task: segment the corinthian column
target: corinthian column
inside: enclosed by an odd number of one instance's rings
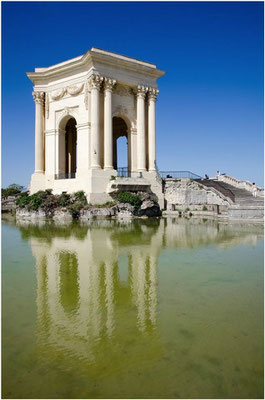
[[[138,86],[137,93],[137,167],[138,171],[146,171],[146,155],[145,134],[145,98],[148,88],[147,88],[143,86]]]
[[[44,108],[45,92],[33,92],[32,94],[35,102],[35,173],[44,173]]]
[[[90,78],[89,81],[91,92],[91,169],[101,169],[100,162],[100,126],[99,103],[99,94],[103,78],[98,75],[93,74]]]
[[[148,156],[149,154],[148,165],[149,171],[155,171],[156,169],[156,164],[155,166],[156,158],[156,133],[155,112],[155,107],[156,97],[159,92],[157,89],[151,88],[150,87],[148,94]]]
[[[112,91],[115,84],[116,84],[116,80],[105,78],[104,97],[104,169],[113,169],[113,141],[112,120]]]

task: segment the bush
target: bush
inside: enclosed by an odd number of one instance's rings
[[[84,191],[77,191],[79,192],[75,192],[74,195],[74,200],[76,201],[80,201],[83,205],[87,205],[88,203],[87,204],[87,199]]]
[[[71,202],[71,198],[69,194],[67,193],[63,193],[57,197],[59,206],[63,207],[67,207],[70,203]]]
[[[132,194],[128,192],[121,192],[116,195],[117,200],[122,203],[128,203],[134,206],[135,206],[136,209],[139,209],[142,203],[142,202],[139,196],[134,194]]]
[[[24,192],[20,194],[16,200],[16,204],[17,206],[18,204],[19,208],[23,208],[27,205],[29,204],[30,200],[30,196],[29,196],[28,192]]]
[[[72,216],[73,219],[77,219],[79,218],[81,209],[84,207],[82,203],[83,202],[77,201],[76,202],[72,204],[67,207],[68,210]]]

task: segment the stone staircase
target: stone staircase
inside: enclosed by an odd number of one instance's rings
[[[234,203],[228,209],[228,215],[234,218],[242,218],[251,219],[262,218],[264,214],[264,197],[258,197],[254,198],[251,192],[245,189],[236,187],[225,182],[214,179],[202,179],[200,180],[196,180],[198,183],[210,188],[213,188],[221,193],[230,199]]]
[[[213,187],[224,195],[230,198],[234,203],[239,204],[248,205],[246,204],[253,205],[263,205],[263,198],[259,197],[254,198],[251,192],[247,191],[246,189],[240,188],[235,187],[225,182],[220,181],[213,179],[203,179],[201,180],[197,180],[197,182],[205,186],[209,187]]]

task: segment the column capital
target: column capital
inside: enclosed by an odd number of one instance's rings
[[[154,88],[148,88],[148,98],[149,102],[151,100],[155,101],[157,100],[157,96],[159,92],[159,90]]]
[[[93,74],[89,77],[88,82],[88,83],[91,89],[95,89],[100,90],[102,83],[104,79],[102,76],[95,74]]]
[[[45,92],[37,92],[33,91],[32,94],[34,100],[36,104],[39,104],[44,105],[45,97]]]
[[[104,90],[107,90],[112,91],[117,82],[115,79],[104,77]]]
[[[146,94],[148,91],[148,87],[140,85],[137,86],[137,90],[136,94],[138,98],[143,98],[143,99],[145,98]]]

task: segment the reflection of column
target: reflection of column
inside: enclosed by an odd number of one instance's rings
[[[158,93],[157,89],[150,88],[152,89],[149,89],[148,98],[148,156],[149,154],[148,167],[149,171],[155,171],[156,169],[156,164],[155,166],[156,158],[156,135],[155,114],[155,107],[156,97]]]
[[[113,333],[114,327],[114,301],[113,282],[114,278],[113,273],[113,264],[109,262],[105,262],[105,284],[106,296],[107,316],[106,327],[108,336],[111,337]]]
[[[45,92],[34,92],[32,93],[35,103],[35,173],[44,173],[44,106]]]
[[[143,331],[145,330],[146,317],[145,302],[145,288],[146,284],[145,273],[145,269],[146,265],[144,257],[138,259],[138,269],[137,284],[138,282],[137,289],[137,299],[138,317],[139,330]]]
[[[105,78],[104,97],[104,169],[113,169],[113,139],[112,118],[112,90],[115,84],[116,84],[116,80]]]
[[[104,78],[94,74],[90,77],[89,82],[91,90],[91,169],[100,169],[100,118],[99,111],[100,113],[99,100],[99,95],[101,84]]]
[[[145,132],[145,96],[148,89],[146,87],[142,86],[138,86],[137,95],[137,167],[138,171],[145,171],[146,169],[146,153]]]
[[[149,308],[151,324],[155,326],[156,322],[156,315],[157,301],[157,297],[156,288],[157,282],[156,267],[157,269],[156,262],[156,257],[151,255],[149,259],[150,267],[150,272],[149,279],[150,283],[149,290]]]

